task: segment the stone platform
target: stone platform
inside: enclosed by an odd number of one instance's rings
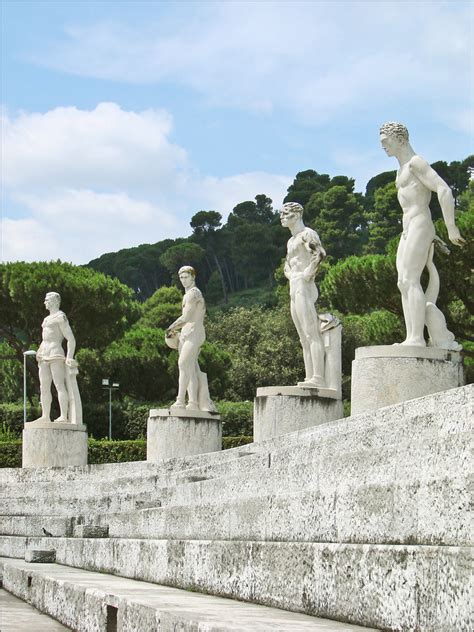
[[[309,388],[297,386],[272,386],[258,388],[254,402],[254,441],[261,441],[306,428],[342,418],[343,414],[343,407],[339,390],[326,388]]]
[[[461,353],[432,347],[418,347],[399,345],[386,345],[356,348],[355,359],[352,363],[351,398],[351,410],[352,414],[375,410],[382,407],[417,398],[430,394],[447,390],[464,385],[464,379]]]
[[[147,461],[159,461],[165,459],[200,454],[222,450],[222,425],[218,414],[205,411],[168,408],[170,409],[150,409],[147,425]]]
[[[150,462],[59,468],[0,470],[0,544],[6,589],[58,618],[67,612],[57,604],[70,602],[73,617],[64,623],[78,630],[105,630],[105,615],[110,612],[128,632],[143,621],[142,629],[154,630],[157,619],[193,631],[200,624],[213,632],[244,630],[292,630],[288,623],[276,622],[273,627],[259,627],[240,607],[275,607],[310,617],[310,629],[318,630],[319,618],[332,619],[326,627],[355,625],[399,632],[468,632],[470,628],[471,544],[469,481],[473,470],[471,454],[473,386],[442,392],[225,451]],[[28,549],[55,550],[57,565],[28,564],[22,559]],[[87,538],[87,530],[77,525],[99,525],[109,537]],[[227,611],[207,609],[215,598],[228,600]],[[97,616],[96,628],[88,628],[82,617]],[[49,598],[57,589],[58,599]]]
[[[88,440],[87,429],[85,425],[68,423],[39,421],[26,423],[23,430],[22,457],[22,467],[26,468],[49,467],[63,467],[81,465],[86,465],[88,456]]]

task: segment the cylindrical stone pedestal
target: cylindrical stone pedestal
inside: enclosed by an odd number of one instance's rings
[[[381,346],[356,348],[355,359],[352,363],[351,398],[351,414],[365,412],[460,386],[464,385],[462,358],[460,353],[432,347],[413,347],[401,345]]]
[[[168,409],[151,409],[147,425],[147,461],[159,461],[164,459],[194,455],[218,451],[222,450],[222,425],[219,414],[200,411],[187,411],[183,408],[176,411]]]
[[[23,431],[22,454],[22,467],[59,467],[87,465],[88,447],[88,438],[86,425],[79,424],[37,421],[26,423]]]
[[[339,419],[343,417],[343,407],[339,393],[332,389],[308,388],[293,386],[274,386],[258,388],[254,404],[254,441],[260,441]]]

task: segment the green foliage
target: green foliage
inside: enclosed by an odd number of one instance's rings
[[[171,280],[170,272],[160,262],[160,256],[171,246],[181,243],[185,239],[167,239],[154,244],[146,244],[131,248],[123,249],[116,252],[104,254],[100,257],[89,262],[88,267],[116,278],[133,289],[139,297],[145,299],[152,295],[155,290],[163,285],[168,285]]]
[[[169,248],[160,256],[160,261],[166,268],[176,283],[178,283],[177,271],[183,266],[190,265],[198,272],[205,255],[205,252],[203,248],[196,243],[188,242],[184,242]]]
[[[305,207],[314,193],[326,191],[329,188],[331,180],[329,174],[321,174],[311,169],[306,171],[298,172],[293,182],[288,189],[288,193],[284,199],[284,203],[289,202],[298,202],[304,207]]]
[[[336,310],[345,314],[352,313],[363,314],[382,307],[397,315],[401,315],[401,302],[397,284],[397,276],[394,255],[366,255],[361,257],[351,256],[330,267],[320,286],[321,295],[325,297],[331,309]]]
[[[142,439],[122,441],[96,440],[90,438],[88,442],[88,464],[118,463],[140,461],[146,461],[146,440]],[[19,438],[18,440],[7,440],[0,443],[0,468],[17,468],[21,467],[22,459],[22,442]],[[245,445],[252,442],[252,436],[236,436],[232,437],[223,437],[222,444],[223,450],[229,449]]]
[[[367,212],[366,216],[368,221],[368,242],[364,249],[366,253],[383,253],[386,249],[388,243],[393,239],[401,234],[402,230],[402,211],[397,196],[397,190],[394,182],[391,182],[383,187],[376,190],[374,197],[374,206],[372,211]]]
[[[304,373],[301,350],[298,344],[294,344],[297,337],[289,312],[289,306],[285,305],[269,311],[258,307],[248,309],[240,308],[230,310],[208,323],[207,330],[209,340],[225,348],[231,357],[232,364],[228,372],[229,385],[225,391],[225,398],[232,400],[253,400],[256,386],[264,386],[274,384],[294,384]]]
[[[223,437],[234,437],[242,435],[252,436],[253,432],[253,401],[236,402],[226,401],[221,401],[216,403],[217,408],[222,420],[223,432]]]
[[[360,253],[362,249],[364,238],[364,208],[357,195],[352,192],[345,185],[331,186],[327,191],[313,194],[307,204],[305,213],[310,220],[310,224],[319,234],[328,256],[332,260],[338,260],[347,256]]]
[[[22,365],[14,351],[13,347],[6,342],[0,342],[0,402],[6,402],[15,401],[23,397],[23,374]],[[27,385],[27,392],[32,392],[32,382],[30,378]]]
[[[142,316],[136,325],[146,327],[154,327],[162,329],[166,329],[181,313],[182,293],[177,287],[173,286],[169,287],[163,286],[154,293],[143,305],[142,312]]]
[[[402,317],[383,309],[379,309],[362,315],[356,314],[339,315],[343,325],[342,348],[343,391],[344,397],[350,398],[350,385],[351,365],[355,355],[355,349],[362,346],[385,345],[392,344],[403,339],[404,335],[404,325]]]
[[[146,461],[146,440],[142,439],[137,440],[117,441],[101,440],[89,439],[88,452],[88,464],[114,463],[118,463],[136,461]]]
[[[19,436],[23,428],[23,402],[2,402],[0,405],[0,425],[6,433],[7,431]],[[32,421],[40,416],[41,410],[38,405],[32,405],[27,401],[27,420]]]
[[[133,299],[133,292],[118,281],[92,270],[57,261],[46,263],[16,263],[0,264],[0,292],[2,299],[0,306],[0,338],[4,338],[13,349],[18,359],[22,361],[22,350],[30,348],[41,339],[41,323],[45,316],[44,298],[47,291],[56,291],[62,295],[61,309],[67,314],[73,328],[78,347],[94,346],[102,348],[121,335],[138,317],[140,313],[139,305]]]
[[[21,467],[22,459],[22,442],[20,438],[15,440],[5,441],[0,442],[0,468],[16,468]]]

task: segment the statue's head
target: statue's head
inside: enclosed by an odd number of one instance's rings
[[[191,266],[182,266],[178,271],[178,275],[182,285],[186,288],[193,285],[195,279],[196,273],[195,269]]]
[[[178,271],[178,276],[181,276],[181,274],[186,273],[192,275],[193,279],[194,277],[195,279],[196,273],[195,269],[191,266],[182,266]]]
[[[389,156],[393,155],[395,149],[409,142],[409,135],[408,130],[405,125],[397,122],[385,122],[380,128],[380,140],[383,148]]]
[[[286,227],[293,221],[298,219],[302,219],[303,212],[304,210],[301,204],[294,202],[288,202],[282,205],[280,212],[280,220],[282,225]]]
[[[60,294],[56,292],[48,292],[45,297],[45,299],[44,303],[46,308],[50,309],[54,307],[60,308],[61,299]]]

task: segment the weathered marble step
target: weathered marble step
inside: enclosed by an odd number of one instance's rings
[[[465,431],[442,432],[438,426],[433,427],[430,415],[415,419],[406,437],[400,432],[398,443],[373,446],[374,434],[366,433],[366,441],[346,442],[346,434],[331,445],[319,445],[315,442],[302,446],[297,444],[270,454],[268,459],[252,460],[242,457],[238,473],[214,478],[187,476],[180,478],[178,483],[168,487],[122,494],[116,491],[118,487],[114,483],[108,496],[93,495],[77,499],[68,499],[55,496],[36,499],[33,504],[30,498],[2,499],[0,512],[4,515],[26,515],[41,514],[77,516],[99,513],[129,512],[147,505],[172,505],[213,503],[220,504],[234,498],[252,497],[256,494],[274,494],[284,490],[288,493],[299,491],[318,491],[337,494],[341,488],[349,484],[372,488],[394,485],[404,486],[412,496],[419,486],[429,488],[433,481],[444,481],[447,471],[453,479],[462,478],[472,467],[469,448],[471,435]]]
[[[438,421],[450,420],[447,432],[459,430],[459,425],[465,425],[472,413],[474,385],[463,387],[431,395],[378,410],[374,413],[365,413],[334,422],[296,432],[259,443],[255,443],[221,452],[176,459],[171,459],[158,463],[137,462],[114,464],[107,464],[62,468],[0,468],[0,484],[28,482],[33,483],[47,481],[71,483],[77,487],[80,480],[98,479],[109,480],[124,476],[171,472],[193,468],[201,470],[237,457],[238,454],[262,452],[274,452],[291,444],[304,444],[314,436],[321,444],[334,435],[351,434],[358,432],[363,434],[370,428],[374,430],[380,427],[383,431],[378,440],[383,442],[385,433],[391,434],[391,426],[409,418],[433,413]]]
[[[0,588],[0,623],[2,632],[19,632],[29,630],[36,632],[66,632],[71,628],[67,628],[63,625],[49,616],[41,612],[34,607],[4,590]]]
[[[472,567],[469,548],[443,546],[373,545],[294,542],[131,540],[113,539],[101,540],[54,539],[57,562],[69,566],[238,599],[337,620],[388,630],[439,632],[468,632],[470,624],[470,587]],[[51,545],[51,540],[30,538],[28,542],[29,547],[45,548]],[[20,545],[16,557],[21,556]]]
[[[303,632],[347,632],[368,631],[368,628],[281,610],[265,606],[250,604],[158,585],[55,565],[43,565],[27,564],[20,561],[4,560],[5,585],[15,594],[58,619],[79,632],[104,632],[112,627],[112,621],[117,622],[117,628],[123,632],[174,632],[179,629],[183,632]]]
[[[273,494],[263,494],[257,486],[254,491],[254,496],[229,498],[219,504],[215,502],[191,505],[172,505],[129,512],[109,513],[68,518],[45,516],[0,516],[0,534],[40,537],[49,533],[56,537],[72,536],[74,526],[81,523],[109,526],[109,537],[163,539],[280,540],[325,542],[439,544],[465,546],[471,544],[469,477],[452,479],[443,478],[411,485],[397,482],[370,484],[353,480],[330,490],[324,486],[317,490],[286,493],[276,487]]]
[[[165,487],[203,478],[224,476],[241,471],[244,459],[248,470],[251,467],[258,469],[267,465],[268,453],[236,452],[234,456],[218,462],[196,467],[177,468],[171,471],[167,468],[159,469],[150,472],[147,470],[130,475],[117,473],[113,478],[108,477],[100,478],[96,476],[82,479],[78,482],[73,480],[63,481],[57,481],[21,482],[11,482],[2,486],[3,495],[11,500],[15,498],[29,499],[34,497],[37,501],[40,497],[52,496],[56,498],[75,500],[92,494],[96,496],[107,496],[111,493],[112,480],[114,489],[119,489],[122,494],[152,491],[158,487]]]

